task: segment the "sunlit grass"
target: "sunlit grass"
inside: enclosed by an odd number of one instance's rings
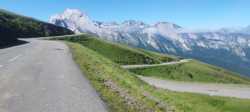
[[[163,111],[186,112],[249,112],[250,108],[250,100],[246,100],[226,97],[219,97],[197,94],[185,93],[173,92],[165,90],[157,89],[152,87],[140,80],[132,73],[128,71],[123,69],[117,64],[113,62],[99,53],[95,51],[76,43],[67,43],[70,47],[72,51],[74,58],[76,62],[87,76],[96,89],[100,94],[103,100],[106,102],[110,109],[110,111],[117,112],[141,112],[154,111],[159,112]]]

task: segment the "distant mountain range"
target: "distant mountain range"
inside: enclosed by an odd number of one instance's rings
[[[37,37],[51,36],[60,35],[71,34],[75,33],[65,28],[48,23],[44,22],[28,17],[27,17],[20,15],[1,9],[0,10],[0,36],[1,34],[0,41],[0,49],[1,47],[1,46],[5,46],[9,44],[14,44],[17,39],[18,38]]]
[[[70,29],[76,33],[80,33],[84,32],[93,34],[110,41],[116,42],[123,43],[136,47],[147,49],[164,53],[172,54],[190,58],[194,58],[205,62],[223,67],[242,74],[250,76],[250,27],[234,29],[226,28],[215,31],[210,31],[196,32],[190,31],[178,25],[172,23],[166,22],[159,22],[155,24],[150,25],[140,21],[129,20],[121,23],[113,22],[105,22],[95,21],[91,19],[84,13],[76,9],[66,9],[62,14],[58,14],[51,17],[49,21],[50,23]]]

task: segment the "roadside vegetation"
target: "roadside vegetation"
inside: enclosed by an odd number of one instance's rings
[[[171,65],[167,65],[154,67],[150,67],[140,68],[130,69],[130,71],[140,75],[154,77],[164,79],[182,81],[187,81],[194,82],[194,81],[198,82],[202,82],[221,83],[233,83],[250,84],[250,80],[246,78],[241,77],[237,74],[226,70],[221,68],[206,64],[196,61],[192,60],[192,61],[184,63]]]
[[[74,59],[81,69],[87,76],[93,85],[100,94],[101,98],[105,101],[109,108],[111,112],[167,112],[230,112],[249,112],[250,108],[250,100],[225,97],[210,96],[198,94],[188,93],[173,92],[167,90],[157,89],[149,85],[142,81],[133,73],[121,68],[119,64],[108,58],[101,53],[95,50],[90,48],[79,42],[74,42],[70,41],[66,42],[71,49]]]
[[[125,45],[119,44],[114,43],[102,40],[97,38],[93,36],[88,35],[84,34],[86,35],[82,35],[72,38],[64,38],[67,40],[72,42],[76,42],[99,53],[105,57],[115,62],[116,63],[124,65],[131,64],[155,64],[170,61],[178,59],[170,56],[152,52],[140,49],[132,48]]]

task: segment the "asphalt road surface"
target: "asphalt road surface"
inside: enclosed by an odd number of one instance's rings
[[[72,59],[71,54],[68,48],[64,43],[56,41],[52,41],[33,39],[26,39],[29,43],[17,46],[4,49],[0,49],[0,112],[106,112],[106,106],[100,98],[97,93],[92,87]]]
[[[139,68],[154,67],[158,66],[171,65],[185,63],[191,61],[191,59],[184,59],[177,61],[167,62],[159,64],[149,64],[135,65],[122,65],[121,67],[125,69],[132,69]]]
[[[139,78],[148,83],[158,88],[166,89],[179,92],[186,92],[197,93],[206,94],[212,96],[220,96],[233,97],[246,99],[250,99],[250,85],[231,84],[224,84],[202,83],[188,82],[184,82],[168,80],[163,80],[155,78],[142,76],[138,76]]]

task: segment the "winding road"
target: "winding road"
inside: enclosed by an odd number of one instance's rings
[[[183,60],[176,61],[168,62],[157,64],[149,64],[135,65],[122,65],[121,67],[125,69],[129,69],[142,68],[151,67],[162,66],[169,65],[178,64],[185,63],[191,61],[191,59],[181,59]]]
[[[232,84],[224,84],[208,83],[204,83],[188,82],[184,82],[169,80],[164,80],[156,78],[151,77],[139,76],[138,76],[140,79],[148,83],[153,86],[157,87],[158,88],[166,89],[179,92],[186,92],[197,93],[206,94],[212,96],[220,96],[233,97],[237,98],[250,99],[250,85]]]
[[[34,39],[24,39],[29,43],[21,45],[4,49],[0,49],[0,112],[107,112],[105,105],[97,93],[92,87],[87,79],[86,79],[72,59],[71,53],[68,48],[63,42],[53,41]]]
[[[197,93],[206,94],[212,96],[220,96],[233,97],[246,99],[250,99],[250,85],[229,84],[204,83],[188,82],[184,82],[169,80],[164,80],[152,77],[138,76],[140,79],[148,83],[149,84],[158,88],[166,89],[179,92],[186,92]],[[191,59],[184,59],[177,61],[167,62],[159,64],[153,64],[133,65],[122,65],[121,67],[125,69],[145,68],[150,67],[163,66],[168,65],[172,65],[176,64],[185,63],[191,61]]]

